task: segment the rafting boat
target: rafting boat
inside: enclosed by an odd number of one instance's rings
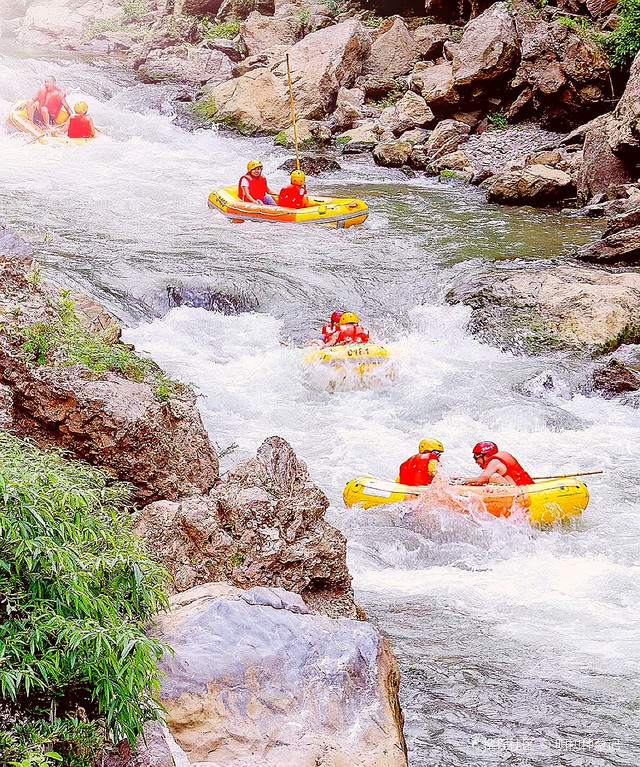
[[[543,525],[567,520],[582,513],[588,504],[589,494],[586,485],[574,477],[540,481],[523,486],[487,485],[482,486],[450,485],[408,486],[389,480],[362,475],[352,480],[346,485],[343,495],[345,504],[349,507],[359,504],[367,509],[381,504],[415,500],[422,497],[426,502],[431,498],[437,503],[465,513],[475,509],[484,510],[497,517],[508,517],[518,512],[526,515],[532,524]]]
[[[69,115],[66,110],[62,108],[51,131],[47,132],[43,126],[29,120],[24,100],[14,102],[6,121],[10,127],[29,136],[35,141],[44,144],[73,144],[82,145],[92,141],[92,138],[70,138],[66,135],[67,123],[69,119]],[[96,130],[96,137],[101,134]]]
[[[237,186],[230,186],[212,191],[209,197],[209,207],[219,211],[234,223],[240,223],[247,221],[288,222],[306,224],[324,224],[339,228],[345,228],[363,223],[368,216],[368,206],[360,200],[348,198],[317,197],[309,198],[309,207],[294,209],[270,205],[258,205],[240,200]]]
[[[381,346],[370,343],[359,343],[315,348],[306,352],[301,359],[301,363],[304,367],[319,371],[327,376],[327,386],[335,385],[341,382],[348,383],[350,379],[353,384],[359,379],[371,378],[377,375],[381,378],[392,378],[394,373],[388,350]]]

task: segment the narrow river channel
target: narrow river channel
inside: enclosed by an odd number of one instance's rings
[[[340,173],[310,183],[313,192],[359,196],[373,211],[365,226],[343,231],[291,225],[230,224],[206,207],[210,190],[237,180],[250,156],[263,157],[269,180],[276,189],[287,176],[277,168],[287,155],[265,140],[243,139],[211,130],[188,131],[173,122],[169,87],[140,85],[106,64],[32,58],[11,50],[0,56],[0,112],[7,113],[12,100],[33,93],[46,74],[53,73],[73,100],[82,95],[107,137],[84,147],[46,147],[0,131],[0,216],[31,240],[49,274],[98,298],[131,326],[124,338],[149,354],[172,376],[195,385],[205,424],[220,449],[237,446],[223,461],[223,469],[255,451],[264,438],[276,433],[289,440],[331,500],[329,520],[346,534],[358,601],[375,624],[390,637],[401,666],[403,703],[411,767],[502,765],[632,766],[640,764],[639,682],[640,528],[640,414],[637,409],[579,393],[580,363],[558,355],[530,358],[508,354],[479,343],[467,333],[468,309],[448,306],[443,297],[455,278],[484,268],[491,260],[561,259],[596,234],[592,225],[551,213],[487,206],[479,189],[384,171],[363,160],[346,160]],[[591,502],[580,522],[564,530],[536,531],[524,523],[434,509],[420,517],[402,505],[369,512],[345,509],[341,495],[346,481],[362,472],[395,478],[398,466],[426,435],[445,442],[444,466],[452,475],[475,472],[469,448],[480,439],[494,439],[537,475],[603,468],[604,474],[590,478]],[[334,309],[353,310],[395,356],[396,378],[367,390],[327,392],[301,374],[300,348]],[[230,315],[201,308],[168,308],[167,287],[181,286],[228,296],[250,310]]]

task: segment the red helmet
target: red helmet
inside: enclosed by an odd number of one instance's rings
[[[332,325],[337,325],[339,322],[341,317],[344,312],[340,311],[336,311],[334,312],[333,312],[330,319]]]
[[[487,456],[495,455],[498,451],[498,447],[495,443],[488,441],[484,441],[478,443],[474,446],[473,451],[474,456],[482,455]]]

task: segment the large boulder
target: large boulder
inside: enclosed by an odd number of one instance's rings
[[[220,50],[208,48],[196,48],[188,46],[182,46],[163,49],[155,49],[150,52],[144,63],[138,67],[136,77],[143,82],[150,83],[165,81],[204,85],[205,83],[214,84],[222,83],[232,78],[232,70],[233,64],[230,58]]]
[[[275,17],[265,16],[254,10],[241,25],[239,34],[248,56],[255,56],[263,51],[276,45],[284,45],[289,46],[293,45],[303,37],[303,24],[298,15],[290,15]]]
[[[1,257],[0,308],[4,319],[0,334],[0,383],[11,389],[11,429],[20,436],[32,439],[43,447],[60,447],[96,465],[107,468],[113,475],[134,485],[136,496],[141,501],[178,497],[195,492],[208,492],[218,478],[218,460],[196,406],[195,393],[188,387],[164,383],[161,393],[153,380],[134,380],[116,372],[102,372],[82,363],[70,365],[62,356],[55,335],[41,348],[36,361],[25,346],[32,333],[47,333],[59,321],[61,300],[68,302],[74,297],[46,280],[33,281],[33,265]],[[85,299],[70,307],[64,303],[65,313],[71,311],[90,334],[76,344],[89,356],[101,344],[108,344],[114,357],[125,350],[117,339],[119,334],[116,324],[96,302]]]
[[[219,11],[222,4],[223,0],[173,0],[173,11],[174,15],[209,16],[215,16]]]
[[[565,199],[572,197],[575,193],[574,182],[569,174],[561,170],[540,164],[532,164],[523,169],[496,174],[487,182],[486,193],[488,201],[503,204],[545,206],[554,205]]]
[[[52,45],[59,47],[77,47],[82,44],[86,27],[90,23],[108,20],[115,22],[122,22],[124,15],[123,6],[116,0],[66,0],[43,0],[28,5],[24,19],[18,31],[17,39],[20,43],[31,46]]]
[[[612,150],[608,139],[609,129],[614,119],[610,116],[604,116],[599,119],[599,124],[594,125],[586,134],[583,152],[583,160],[577,179],[577,186],[578,202],[584,206],[592,197],[607,190],[612,185],[624,184],[632,181],[632,175],[623,161]]]
[[[519,43],[514,22],[505,2],[498,2],[466,26],[460,45],[456,46],[453,61],[453,75],[456,86],[469,85],[504,78],[514,71],[519,59]]]
[[[430,66],[417,66],[411,75],[411,88],[422,96],[431,109],[438,115],[451,112],[461,98],[454,82],[452,67],[450,61]]]
[[[638,303],[640,299],[640,273],[615,274],[589,267],[539,265],[524,269],[507,266],[461,279],[447,295],[447,301],[454,304],[462,303],[473,309],[469,329],[486,341],[508,349],[539,353],[560,349],[591,353],[616,341],[625,330],[638,323]]]
[[[178,502],[160,501],[146,506],[138,515],[134,531],[146,541],[153,554],[167,567],[172,579],[171,591],[182,591],[212,579],[226,580],[244,588],[260,584],[282,587],[303,595],[310,606],[335,615],[356,616],[351,579],[346,564],[346,539],[323,519],[329,502],[319,488],[310,481],[305,464],[298,460],[290,445],[280,438],[272,437],[264,442],[254,459],[245,460],[225,475],[208,496],[195,495]]]
[[[371,39],[360,22],[351,20],[308,35],[290,49],[292,80],[297,116],[302,119],[322,120],[333,111],[340,88],[352,86],[370,49]],[[257,69],[209,90],[207,97],[211,103],[217,119],[244,123],[268,131],[278,131],[287,128],[291,122],[286,66],[283,60],[270,69]]]
[[[594,388],[606,399],[612,399],[618,395],[640,390],[640,376],[639,372],[624,365],[620,360],[613,358],[608,361],[605,365],[599,366],[594,370],[592,378]]]
[[[251,12],[256,11],[267,16],[273,16],[275,12],[275,0],[222,0],[216,18],[217,23],[233,22],[239,19],[245,19],[249,16]]]
[[[453,120],[442,120],[434,129],[431,133],[425,145],[428,157],[430,161],[434,161],[457,150],[461,143],[466,140],[470,132],[470,128],[468,124]]]
[[[512,89],[519,93],[518,117],[536,116],[546,128],[563,131],[571,129],[605,111],[612,94],[608,59],[600,46],[588,37],[559,22],[548,22],[524,15],[517,18],[521,37],[521,63],[511,83]]]
[[[373,43],[369,57],[362,68],[365,75],[391,79],[408,74],[411,70],[417,58],[417,49],[416,44],[404,21],[399,16],[384,22],[381,28],[380,33]]]
[[[640,53],[638,53],[633,62],[625,90],[613,114],[613,119],[608,127],[607,134],[612,150],[622,157],[629,164],[637,164],[640,160]]]
[[[444,43],[451,39],[453,28],[447,24],[426,24],[418,27],[413,33],[419,58],[425,60],[434,60],[442,55]]]
[[[406,165],[413,150],[413,146],[410,142],[401,140],[381,141],[375,148],[373,152],[374,158],[377,164],[387,167],[401,167]]]
[[[423,98],[410,90],[393,106],[385,108],[380,117],[380,124],[382,129],[391,131],[398,136],[407,131],[417,127],[423,127],[431,125],[435,122],[435,116]]]
[[[617,265],[634,266],[640,265],[640,224],[607,235],[600,240],[581,247],[576,254],[578,258],[584,261],[606,265],[613,264]]]
[[[369,623],[309,614],[301,597],[281,589],[257,588],[243,591],[223,583],[210,583],[171,598],[171,612],[158,616],[153,634],[172,648],[160,662],[162,677],[160,699],[172,735],[194,765],[225,767],[243,765],[312,767],[319,764],[361,767],[406,767],[407,763],[398,698],[398,669],[388,642]]]

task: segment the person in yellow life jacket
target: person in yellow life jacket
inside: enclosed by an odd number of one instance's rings
[[[328,337],[325,341],[325,346],[332,346],[359,343],[367,343],[369,340],[369,334],[367,330],[359,324],[359,318],[353,312],[345,312],[340,317],[338,326],[335,332]]]
[[[441,442],[432,438],[422,439],[419,445],[419,452],[400,465],[398,482],[405,485],[416,486],[429,485],[433,480],[437,472],[441,454],[445,451]]]
[[[477,478],[464,480],[464,484],[476,486],[491,484],[507,485],[514,486],[533,484],[533,479],[510,453],[503,451],[499,451],[497,445],[491,441],[477,443],[473,449],[473,458],[483,471]]]
[[[298,209],[309,206],[309,202],[305,185],[305,175],[301,170],[296,170],[291,173],[290,184],[282,189],[278,197],[278,205],[284,207]]]
[[[75,114],[70,119],[67,134],[69,138],[93,138],[95,135],[95,130],[92,119],[87,115],[88,105],[84,102],[77,102],[74,107]]]
[[[277,205],[268,186],[267,180],[262,173],[263,167],[262,163],[257,160],[250,160],[247,166],[247,173],[240,178],[238,186],[238,196],[240,200],[256,204]]]

